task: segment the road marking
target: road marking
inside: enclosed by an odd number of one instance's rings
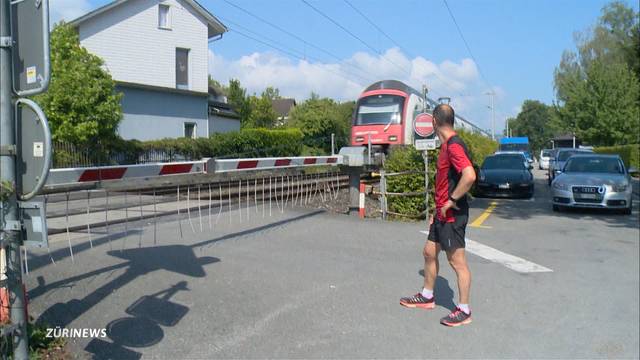
[[[465,237],[466,246],[465,248],[468,252],[493,262],[498,263],[508,268],[517,272],[524,273],[547,272],[553,272],[553,270],[521,258],[498,250],[469,239]],[[429,231],[422,231],[420,232],[428,235]]]
[[[477,218],[469,225],[470,227],[485,228],[490,228],[492,227],[482,226],[482,224],[491,214],[496,207],[498,203],[494,201],[492,201],[487,209]]]

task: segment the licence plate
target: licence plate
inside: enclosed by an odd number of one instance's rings
[[[597,195],[595,194],[576,194],[578,195],[577,198],[588,199],[597,199]]]
[[[510,185],[508,184],[499,184],[498,187],[500,189],[509,189],[510,187]]]

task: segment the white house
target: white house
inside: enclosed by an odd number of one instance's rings
[[[220,38],[227,29],[219,20],[194,0],[117,0],[93,11],[71,22],[78,32],[81,46],[104,60],[105,66],[117,83],[117,90],[124,94],[122,101],[123,119],[119,128],[119,135],[126,139],[148,140],[169,137],[205,137],[214,131],[210,130],[208,98],[208,43]]]

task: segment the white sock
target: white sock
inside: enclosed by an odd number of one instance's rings
[[[422,296],[426,298],[427,299],[431,299],[433,296],[433,290],[428,290],[430,289],[423,288],[423,290],[421,292]]]
[[[464,312],[465,314],[469,315],[470,313],[470,309],[468,304],[458,304],[458,308]]]

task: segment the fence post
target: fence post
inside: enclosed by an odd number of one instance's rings
[[[382,219],[386,221],[387,213],[387,200],[386,196],[387,190],[386,177],[385,170],[381,168],[380,173],[381,178],[380,182],[380,186],[381,200],[380,202],[382,214]]]
[[[352,214],[359,209],[359,192],[360,175],[363,169],[359,167],[348,167],[347,172],[349,176],[349,214]]]

